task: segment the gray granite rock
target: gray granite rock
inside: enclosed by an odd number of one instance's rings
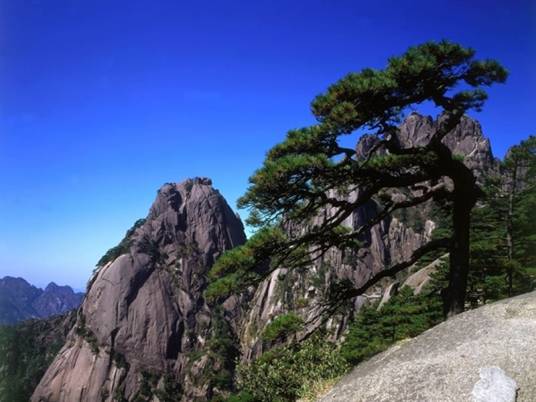
[[[484,136],[479,122],[473,119],[468,116],[464,115],[457,127],[442,140],[451,150],[456,155],[464,156],[464,162],[474,173],[479,179],[483,174],[498,170],[498,165],[497,161],[493,156],[489,139]],[[442,116],[435,120],[428,116],[423,116],[417,113],[412,113],[404,122],[400,128],[399,136],[401,144],[405,147],[420,146],[425,145],[436,130],[438,125],[444,117]]]
[[[401,287],[407,286],[413,289],[415,295],[420,294],[425,287],[430,281],[432,276],[437,270],[441,264],[448,262],[448,254],[445,255],[435,260],[429,264],[422,268],[421,268],[414,272],[411,272],[410,274],[403,283]]]
[[[512,378],[508,377],[502,369],[498,367],[486,367],[480,369],[480,379],[473,388],[472,393],[472,402],[515,402],[517,393],[517,383]]]
[[[479,122],[466,115],[464,115],[455,129],[446,136],[443,141],[451,150],[456,155],[463,156],[465,164],[472,169],[478,179],[485,174],[498,171],[498,162],[493,156],[489,139],[484,136]],[[399,127],[398,140],[402,148],[425,146],[436,131],[439,124],[444,117],[440,116],[435,120],[428,116],[424,116],[414,112],[409,115]],[[373,135],[363,135],[356,148],[356,154],[358,158],[365,158],[378,141]],[[384,153],[385,150],[380,149],[379,154]]]
[[[473,401],[477,389],[478,401],[508,401],[512,399],[481,399],[486,395],[511,397],[515,382],[518,388],[517,402],[532,402],[536,400],[536,343],[534,339],[536,332],[536,292],[494,303],[459,315],[429,330],[413,339],[401,342],[382,353],[359,365],[319,401],[324,402],[456,402]],[[485,368],[499,367],[506,373],[502,375],[495,370]]]

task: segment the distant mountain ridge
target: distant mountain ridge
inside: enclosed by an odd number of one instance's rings
[[[7,276],[0,279],[0,324],[13,324],[20,321],[35,318],[44,318],[63,313],[78,307],[83,299],[84,294],[75,292],[68,286],[60,286],[53,282],[49,283],[44,290],[36,287],[32,285],[22,278],[18,278]]]

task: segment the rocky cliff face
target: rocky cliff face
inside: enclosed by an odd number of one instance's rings
[[[358,287],[372,276],[392,264],[409,258],[412,252],[430,238],[434,225],[433,221],[427,221],[424,230],[420,232],[406,226],[395,218],[390,218],[375,227],[363,239],[363,247],[357,252],[344,252],[337,250],[331,250],[320,260],[306,270],[300,271],[289,271],[283,267],[277,270],[257,288],[250,304],[251,308],[242,327],[241,338],[242,356],[244,360],[254,359],[274,345],[262,341],[262,333],[273,318],[291,311],[299,313],[307,324],[298,336],[305,335],[319,326],[321,322],[318,316],[320,307],[328,295],[330,288],[333,284],[348,281]],[[343,333],[349,321],[364,303],[380,299],[390,282],[386,281],[371,289],[367,294],[352,301],[347,312],[333,317],[326,325],[333,339],[338,339]],[[372,204],[354,212],[346,224],[356,228],[368,220],[368,215],[376,213]]]
[[[237,305],[231,300],[218,309],[209,309],[201,296],[206,284],[205,276],[215,259],[224,251],[245,242],[243,226],[219,193],[212,188],[210,180],[197,178],[178,184],[166,184],[160,189],[145,221],[129,234],[122,244],[127,246],[120,255],[98,268],[90,282],[87,295],[79,312],[77,323],[69,335],[66,343],[35,390],[32,401],[73,401],[152,400],[156,395],[160,401],[177,399],[182,395],[183,400],[208,400],[227,379],[217,377],[217,373],[226,372],[232,350],[218,348],[216,335],[232,337],[231,320]]]
[[[12,324],[24,320],[35,318],[44,318],[63,313],[76,308],[80,305],[83,297],[83,293],[76,293],[68,286],[59,286],[52,282],[43,290],[31,285],[25,280],[21,278],[5,277],[0,280],[0,324]]]
[[[272,346],[261,339],[262,332],[274,317],[292,311],[298,312],[303,318],[306,324],[302,335],[317,327],[321,322],[315,319],[321,301],[326,297],[330,287],[335,283],[347,280],[357,287],[361,285],[369,278],[386,267],[408,259],[413,251],[429,240],[436,225],[430,218],[431,205],[421,206],[408,218],[390,217],[374,227],[362,240],[364,247],[356,253],[331,250],[325,257],[303,272],[288,272],[283,268],[279,269],[258,287],[250,304],[252,306],[242,328],[241,339],[244,360],[253,359]],[[465,164],[474,171],[478,179],[497,170],[497,163],[492,154],[489,140],[483,136],[480,124],[465,115],[458,126],[443,139],[444,143],[456,154],[464,157]],[[438,122],[413,112],[400,126],[399,139],[401,146],[406,148],[425,145],[437,129]],[[392,280],[385,280],[367,293],[364,297],[359,297],[353,301],[353,308],[329,321],[326,326],[335,340],[342,335],[348,322],[364,303],[382,298],[386,291],[392,289]],[[376,213],[376,206],[372,202],[354,212],[344,224],[354,229],[366,222]],[[356,149],[357,158],[365,158],[377,141],[375,137],[366,135],[361,137]],[[355,197],[356,193],[350,193],[345,197]],[[328,216],[331,211],[324,211]]]

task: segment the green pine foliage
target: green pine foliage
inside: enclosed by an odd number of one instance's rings
[[[513,160],[517,160],[519,173],[516,178],[520,183],[519,190],[514,194],[513,205],[512,227],[513,247],[513,258],[532,275],[533,285],[536,278],[536,136],[531,136],[512,149],[505,162],[506,168],[512,170]]]
[[[468,281],[468,298],[471,306],[475,307],[481,304],[530,291],[536,288],[536,182],[534,174],[536,170],[536,137],[532,136],[512,148],[501,165],[502,175],[489,178],[484,187],[485,196],[481,201],[481,205],[474,209],[472,216],[471,239],[471,269]]]
[[[276,317],[271,323],[267,325],[263,332],[262,337],[265,340],[270,341],[283,340],[287,338],[297,332],[303,328],[303,319],[295,313],[292,312]]]
[[[276,348],[264,353],[260,358],[249,364],[240,364],[237,369],[237,380],[239,392],[228,399],[229,402],[252,402],[293,401],[311,394],[316,385],[331,381],[341,376],[352,366],[386,349],[395,342],[415,336],[430,328],[443,320],[441,298],[435,293],[429,293],[430,288],[419,295],[414,295],[412,290],[406,287],[379,309],[375,305],[364,308],[356,317],[350,326],[344,341],[340,347],[326,340],[326,334],[320,333],[301,343]]]
[[[413,291],[409,287],[405,287],[380,308],[376,305],[365,307],[357,316],[350,326],[341,348],[341,354],[349,364],[354,365],[386,349],[395,342],[415,336],[430,328],[443,320],[442,305],[441,299],[435,294],[429,294],[425,291],[418,295],[413,295]]]
[[[536,278],[536,186],[532,186],[519,194],[516,204],[514,219],[514,237],[515,241],[514,256],[517,261],[531,273],[533,282]]]
[[[130,246],[131,242],[132,235],[135,233],[136,229],[140,227],[145,223],[146,219],[138,219],[130,229],[126,233],[124,237],[117,246],[113,247],[106,252],[97,263],[97,267],[101,267],[105,265],[109,262],[114,260],[121,255],[127,252]]]
[[[209,391],[209,396],[212,402],[222,402],[228,394],[230,390],[234,389],[234,380],[236,364],[239,357],[239,342],[233,331],[231,326],[225,317],[222,306],[216,306],[212,312],[210,334],[203,349],[192,352],[188,354],[188,366],[191,371],[190,379],[194,381],[191,386],[202,388],[206,387]],[[196,362],[200,359],[205,359],[201,371],[196,366]],[[196,335],[193,332],[191,336]]]
[[[278,247],[283,247],[285,235],[282,229],[278,227],[265,227],[257,232],[249,238],[246,244],[237,247],[224,253],[214,264],[209,273],[209,285],[205,292],[205,297],[210,301],[214,301],[223,296],[239,292],[245,284],[254,284],[262,280],[264,273],[278,262],[273,261],[271,264],[267,262],[273,250]],[[299,249],[294,249],[290,253],[300,257],[301,254]],[[255,269],[251,268],[255,265]]]
[[[221,309],[217,308],[214,312],[211,337],[207,343],[208,353],[212,362],[212,370],[206,374],[211,386],[219,390],[227,390],[233,388],[233,379],[236,361],[239,355],[238,342],[234,335],[229,323],[225,319]]]
[[[336,345],[327,341],[322,336],[318,335],[299,344],[274,349],[265,353],[253,363],[239,365],[237,370],[240,393],[231,397],[228,401],[243,402],[275,402],[294,401],[309,394],[316,383],[332,379],[336,379],[347,371],[348,365],[339,352]]]
[[[484,303],[506,297],[507,293],[507,285],[506,274],[508,262],[507,258],[506,239],[505,205],[503,199],[495,196],[493,190],[496,186],[488,184],[485,189],[486,197],[483,204],[475,208],[472,215],[471,238],[471,268],[468,279],[468,301],[473,308]]]
[[[71,313],[66,316],[61,316],[46,320],[32,320],[12,326],[0,326],[0,402],[27,402],[41,378],[57,353],[64,344],[67,332],[74,322],[75,314]]]

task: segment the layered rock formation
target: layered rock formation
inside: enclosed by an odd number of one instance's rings
[[[83,293],[76,293],[68,286],[59,286],[52,282],[43,290],[32,285],[22,278],[17,278],[6,276],[0,280],[0,324],[12,324],[24,320],[35,318],[46,318],[55,315],[62,314],[79,306],[83,298]]]
[[[536,292],[523,295],[491,304],[466,312],[438,325],[413,339],[397,344],[384,352],[359,365],[328,393],[321,402],[377,402],[398,401],[403,402],[426,401],[448,402],[469,401],[509,401],[526,402],[533,401],[536,394],[536,344],[533,339],[536,328]]]
[[[178,400],[182,394],[183,400],[208,400],[219,385],[212,375],[226,369],[225,357],[214,356],[210,341],[214,332],[226,328],[227,316],[233,314],[232,309],[210,310],[201,295],[206,285],[206,274],[216,258],[224,251],[245,242],[243,226],[219,193],[211,187],[211,180],[198,178],[178,184],[166,184],[160,189],[145,221],[129,234],[124,252],[98,269],[91,280],[75,326],[68,337],[67,342],[47,371],[33,395],[32,401],[101,401],[142,399],[149,400],[156,394],[160,400]]]

